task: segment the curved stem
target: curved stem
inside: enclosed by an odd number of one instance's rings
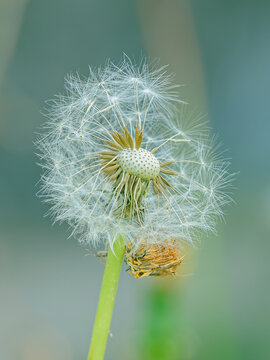
[[[118,283],[118,281],[120,274],[121,266],[125,249],[125,242],[121,235],[118,235],[113,247],[113,250],[109,248],[108,254],[101,287],[99,301],[91,340],[88,357],[88,360],[102,360],[104,357],[106,347],[107,339],[109,333],[110,325]]]

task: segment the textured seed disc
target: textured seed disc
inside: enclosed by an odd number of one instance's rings
[[[120,152],[117,158],[119,163],[123,170],[144,180],[150,180],[155,178],[159,174],[160,170],[160,166],[159,162],[155,156],[150,152],[144,149],[140,148],[141,149],[125,149]]]

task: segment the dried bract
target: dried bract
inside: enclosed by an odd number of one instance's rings
[[[173,276],[176,274],[176,270],[180,265],[184,258],[179,248],[179,243],[177,239],[173,239],[169,241],[167,240],[162,242],[162,244],[151,244],[141,243],[138,248],[133,249],[133,246],[131,242],[127,244],[126,258],[126,262],[129,268],[129,272],[136,278],[139,278],[147,276],[162,276],[169,275]]]

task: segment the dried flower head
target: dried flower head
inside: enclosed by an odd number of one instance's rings
[[[183,261],[184,257],[179,247],[179,243],[177,239],[173,239],[169,241],[164,241],[160,244],[152,244],[142,243],[137,247],[133,250],[133,245],[130,241],[127,245],[125,260],[128,266],[130,272],[135,278],[139,278],[147,276],[162,276],[169,275],[174,276],[177,269]]]
[[[168,75],[163,68],[155,70],[144,63],[137,67],[133,65],[127,57],[120,66],[109,63],[102,69],[91,70],[88,79],[70,76],[66,80],[66,95],[58,96],[51,106],[48,115],[47,132],[37,141],[45,171],[42,177],[43,185],[41,193],[47,201],[53,204],[51,210],[56,220],[66,221],[73,227],[73,234],[84,244],[95,245],[101,242],[112,245],[118,233],[122,234],[133,250],[137,247],[140,254],[145,244],[159,244],[159,247],[150,247],[149,256],[158,251],[171,239],[177,239],[178,244],[194,244],[199,240],[201,231],[214,231],[216,218],[222,215],[221,207],[231,200],[224,190],[230,179],[227,170],[227,164],[214,154],[212,144],[203,125],[198,121],[192,124],[185,117],[185,111],[178,111],[180,101]],[[133,268],[136,273],[132,257]]]

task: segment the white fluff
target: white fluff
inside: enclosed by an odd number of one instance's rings
[[[40,193],[46,200],[52,204],[51,211],[56,221],[67,221],[73,229],[72,233],[82,244],[93,245],[103,243],[112,245],[119,232],[136,245],[141,241],[161,242],[165,239],[176,238],[183,244],[195,245],[200,239],[202,231],[214,231],[217,217],[222,216],[222,206],[230,202],[230,197],[224,192],[231,178],[227,171],[227,164],[213,153],[205,125],[199,121],[191,123],[189,118],[185,119],[185,109],[187,105],[180,104],[176,91],[164,69],[152,69],[145,63],[136,68],[129,59],[125,58],[121,65],[117,66],[110,63],[103,69],[91,70],[88,79],[82,79],[77,76],[68,76],[66,80],[66,93],[57,97],[51,104],[47,117],[46,130],[37,143],[40,152],[41,162],[44,169],[42,180],[43,186]],[[124,123],[134,137],[136,123],[145,130],[141,148],[149,151],[157,146],[155,157],[161,162],[175,160],[170,167],[178,175],[170,177],[171,188],[168,193],[158,197],[150,187],[143,200],[144,214],[143,224],[139,224],[135,219],[127,219],[114,215],[121,199],[115,197],[112,186],[100,171],[101,166],[96,154],[104,150],[102,139],[110,131],[120,131]],[[149,180],[158,167],[155,162],[154,170],[146,171],[145,175]],[[135,172],[144,172],[146,167],[136,166]],[[148,154],[150,163],[154,161]]]

